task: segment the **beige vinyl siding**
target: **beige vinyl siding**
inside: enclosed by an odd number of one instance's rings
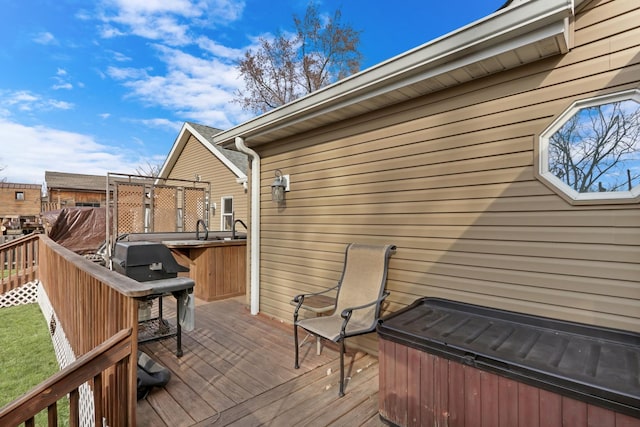
[[[235,174],[193,136],[191,134],[188,140],[168,176],[170,178],[193,180],[196,175],[200,175],[202,181],[207,181],[211,183],[210,203],[216,203],[215,216],[211,216],[209,222],[209,230],[220,230],[220,216],[222,212],[221,197],[233,196],[235,219],[242,219],[246,224],[248,219],[247,208],[247,196],[241,184],[237,183]]]
[[[340,276],[344,247],[349,241],[397,244],[398,252],[391,259],[387,288],[391,293],[386,311],[394,311],[425,295],[629,330],[640,331],[640,210],[637,204],[571,205],[536,178],[537,135],[575,100],[640,86],[640,4],[631,0],[590,2],[575,19],[574,48],[567,54],[508,71],[276,143],[260,149],[262,160],[262,205],[261,312],[291,322],[290,298],[295,294],[332,286]],[[291,191],[286,194],[286,206],[280,209],[270,201],[269,188],[276,168],[291,176]]]

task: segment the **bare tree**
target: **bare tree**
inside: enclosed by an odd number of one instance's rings
[[[141,165],[136,167],[136,171],[139,175],[143,176],[152,177],[158,177],[163,166],[159,164],[151,164],[147,160],[146,165]]]
[[[5,182],[7,181],[7,177],[2,177],[1,179],[0,177],[0,182]],[[6,166],[0,166],[0,172],[2,172],[5,168],[6,170]]]
[[[640,110],[638,103],[628,100],[584,108],[574,115],[557,131],[549,139],[549,171],[579,193],[589,192],[630,190],[637,182],[640,177]]]
[[[295,35],[290,37],[279,32],[273,40],[260,37],[260,47],[254,52],[249,50],[238,64],[238,68],[246,84],[246,93],[236,92],[235,102],[241,104],[244,109],[259,114],[285,104],[358,71],[363,57],[358,50],[360,39],[360,32],[347,25],[340,24],[341,13],[339,9],[328,20],[321,17],[315,4],[312,2],[307,5],[305,16],[301,18],[294,15]]]

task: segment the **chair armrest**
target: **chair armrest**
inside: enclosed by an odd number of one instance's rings
[[[298,302],[302,299],[309,296],[320,295],[335,290],[340,286],[338,285],[334,286],[325,290],[313,293],[301,294],[295,295],[293,299],[293,301],[297,303]]]
[[[390,292],[384,291],[381,297],[369,303],[363,305],[352,307],[345,308],[341,313],[341,316],[344,320],[341,329],[341,336],[344,338],[347,325],[353,313],[353,311],[368,308],[374,305],[381,303],[386,297],[390,295]]]
[[[390,292],[386,291],[385,291],[381,297],[369,303],[363,305],[352,307],[345,308],[341,313],[341,317],[344,319],[349,320],[347,319],[351,317],[353,311],[355,310],[364,309],[383,301],[388,295],[389,297]]]
[[[306,297],[308,297],[325,294],[336,290],[339,288],[339,284],[331,288],[325,289],[325,290],[313,293],[301,294],[295,295],[292,301],[297,304],[294,311],[294,321],[297,320],[298,312],[300,308],[303,304]]]

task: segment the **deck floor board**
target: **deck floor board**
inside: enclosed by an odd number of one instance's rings
[[[196,328],[192,331],[183,333],[183,357],[175,357],[176,338],[140,344],[140,349],[172,371],[172,378],[165,388],[152,390],[146,399],[138,401],[137,421],[139,426],[258,426],[263,425],[294,426],[358,425],[377,426],[386,425],[378,418],[378,358],[356,352],[349,352],[345,359],[347,383],[344,397],[338,398],[339,354],[333,347],[324,347],[321,355],[316,355],[315,339],[310,339],[300,350],[301,369],[293,369],[293,336],[291,327],[262,316],[252,316],[246,308],[243,297],[206,303],[199,300],[196,309]],[[173,322],[173,311],[167,309],[164,316]]]

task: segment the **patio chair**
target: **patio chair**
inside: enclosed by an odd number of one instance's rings
[[[300,294],[295,296],[294,300],[297,304],[293,314],[294,326],[295,360],[294,368],[299,369],[298,326],[316,336],[330,340],[339,344],[340,348],[340,383],[339,396],[344,396],[344,364],[345,342],[346,338],[373,332],[377,325],[381,303],[389,294],[385,289],[389,257],[396,249],[395,245],[368,245],[352,243],[347,246],[345,253],[345,258],[342,275],[337,285],[324,291],[310,294]],[[325,316],[298,320],[298,311],[304,303],[305,298],[323,294],[336,291],[335,308],[332,314]]]

